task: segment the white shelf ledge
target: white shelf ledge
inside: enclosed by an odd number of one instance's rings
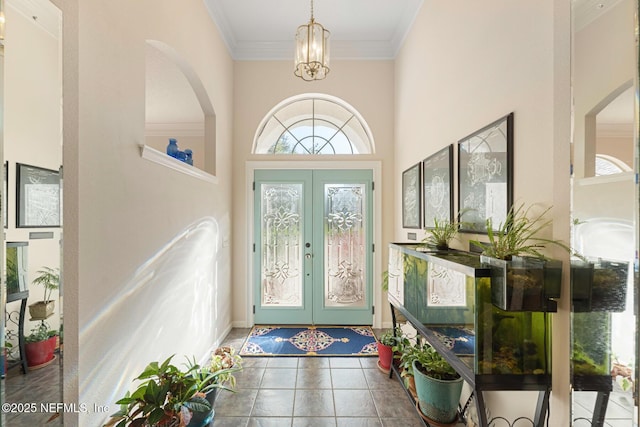
[[[144,145],[140,145],[141,153],[141,157],[152,162],[159,164],[207,182],[218,184],[218,178],[193,166],[176,159],[149,146],[142,144]]]

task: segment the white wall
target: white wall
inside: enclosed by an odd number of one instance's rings
[[[26,16],[9,1],[6,12],[7,26],[6,42],[9,47],[5,52],[5,97],[4,160],[9,162],[8,187],[8,224],[5,241],[29,241],[28,257],[29,263],[27,280],[31,282],[43,266],[55,268],[60,266],[60,242],[61,234],[59,228],[16,228],[16,162],[58,171],[62,163],[62,139],[61,106],[62,88],[60,40],[58,34],[52,34],[36,21]],[[44,287],[31,285],[28,304],[43,299]],[[52,329],[59,329],[60,305],[56,302],[55,314],[46,321]],[[53,232],[53,239],[29,240],[29,232]],[[40,322],[30,322],[28,312],[24,331],[27,335]],[[20,302],[8,304],[7,311],[19,311]],[[57,301],[57,291],[51,295]],[[6,328],[18,330],[10,324]]]
[[[169,0],[118,1],[90,1],[64,0],[64,109],[65,223],[64,264],[66,277],[65,300],[65,402],[111,404],[110,413],[117,408],[112,404],[133,385],[132,380],[150,362],[175,354],[179,364],[187,354],[202,360],[231,325],[230,244],[232,94],[233,64],[202,2],[186,2],[178,7]],[[216,112],[217,185],[201,181],[142,159],[138,145],[144,142],[145,112],[145,40],[158,40],[174,48],[199,76]],[[108,414],[65,414],[65,425],[100,425]]]
[[[324,93],[343,99],[357,110],[368,124],[375,140],[376,154],[357,156],[356,160],[379,160],[382,165],[381,182],[376,182],[376,190],[382,198],[382,209],[379,216],[382,230],[381,242],[376,242],[376,248],[381,248],[380,257],[382,263],[387,264],[387,245],[391,238],[393,214],[392,204],[393,180],[393,135],[394,105],[393,84],[394,74],[392,61],[332,61],[330,73],[324,81],[306,82],[294,76],[292,61],[240,61],[235,63],[234,108],[233,179],[234,286],[233,301],[234,326],[245,327],[252,324],[253,320],[247,309],[250,296],[249,270],[250,266],[249,235],[252,212],[248,212],[247,196],[252,184],[246,180],[247,161],[283,160],[283,156],[265,156],[250,155],[257,127],[268,112],[280,102],[294,95],[306,93]],[[374,287],[379,303],[375,310],[382,314],[382,323],[389,324],[391,317],[388,306],[380,290],[380,272],[387,268],[382,264],[374,274]],[[287,160],[299,168],[306,168],[303,157],[295,156]],[[312,159],[316,161],[332,163],[335,159],[327,156]],[[355,158],[341,155],[342,162],[348,162]]]
[[[554,237],[568,241],[569,130],[569,4],[561,1],[514,2],[503,0],[492,0],[481,2],[448,2],[426,0],[396,62],[395,175],[422,159],[509,113],[514,111],[514,199],[516,203],[539,203],[553,207]],[[568,350],[564,344],[568,337],[568,294],[566,288],[559,311],[554,320],[553,398],[551,425],[568,425],[569,400],[568,379]],[[521,415],[532,417],[535,404],[514,404],[513,393],[491,393],[487,399],[493,416],[502,415],[512,420]],[[401,220],[401,184],[398,179],[395,184],[395,240],[406,240],[408,230],[403,230]],[[523,392],[521,402],[535,402],[535,397]],[[467,249],[468,236],[463,236],[458,248]]]

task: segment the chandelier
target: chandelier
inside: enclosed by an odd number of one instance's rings
[[[313,0],[311,0],[311,16],[308,24],[299,26],[296,33],[296,38],[295,65],[294,74],[306,81],[320,80],[325,78],[329,71],[329,40],[330,32],[314,20],[313,9]]]

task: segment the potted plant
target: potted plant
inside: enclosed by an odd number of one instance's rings
[[[568,247],[559,241],[539,237],[541,231],[551,225],[552,221],[544,218],[550,208],[537,215],[530,218],[531,207],[525,209],[523,205],[511,206],[504,221],[496,228],[490,218],[486,220],[488,243],[473,240],[472,243],[482,248],[481,261],[491,267],[491,280],[492,302],[499,308],[509,311],[553,311],[555,306],[549,299],[560,297],[561,262],[547,259],[541,252],[550,242],[568,250]]]
[[[25,355],[27,362],[27,366],[33,369],[45,366],[51,362],[54,358],[54,352],[56,347],[57,335],[57,330],[51,330],[49,326],[45,321],[41,321],[39,325],[36,328],[32,329],[30,334],[25,336]]]
[[[449,244],[456,236],[458,231],[459,225],[457,221],[451,221],[447,219],[443,219],[433,218],[434,226],[427,229],[427,236],[422,241],[422,247],[432,247],[438,250],[449,250]]]
[[[393,351],[392,349],[395,342],[394,329],[390,329],[381,334],[377,341],[378,357],[377,367],[385,374],[389,374],[391,368],[391,364],[393,359]]]
[[[55,301],[51,297],[53,291],[59,289],[59,269],[44,266],[38,273],[39,275],[31,282],[36,285],[40,285],[44,287],[43,300],[34,303],[29,305],[29,310],[32,320],[43,320],[49,317],[53,312],[55,305]]]
[[[450,247],[450,242],[456,238],[459,229],[461,225],[471,225],[465,222],[460,222],[456,220],[452,221],[448,219],[440,219],[433,217],[433,226],[426,229],[428,235],[421,241],[421,246],[429,248],[430,247],[435,248],[438,250],[448,250]],[[461,217],[466,210],[457,216]]]
[[[400,353],[399,364],[399,368],[401,372],[401,377],[403,378],[405,386],[414,399],[417,400],[417,394],[415,382],[415,377],[413,363],[417,358],[417,356],[421,349],[421,344],[411,345],[409,339],[405,337],[403,345],[399,346],[397,348]]]
[[[415,347],[413,366],[419,410],[426,420],[446,425],[455,424],[457,420],[458,408],[463,384],[463,380],[453,368],[433,347],[426,343]]]
[[[205,398],[212,409],[216,398],[218,389],[222,389],[230,391],[234,391],[236,383],[235,375],[234,374],[242,369],[242,359],[233,347],[227,346],[217,348],[212,354],[208,364],[194,371],[194,375],[198,377],[201,382],[205,383]],[[193,410],[191,419],[188,426],[193,427],[200,427],[207,426],[211,423],[214,414],[213,410],[207,410],[203,411]],[[197,366],[194,361],[190,366]]]
[[[193,361],[188,361],[185,368],[181,369],[171,363],[173,355],[161,363],[151,362],[135,380],[143,381],[133,393],[128,393],[115,403],[121,405],[120,411],[112,415],[110,420],[105,426],[130,427],[203,427],[209,425],[213,417],[213,398],[207,398],[217,388],[232,390],[229,386],[235,385],[235,378],[233,374],[241,369],[241,359],[228,346],[215,350],[209,365],[201,366]]]

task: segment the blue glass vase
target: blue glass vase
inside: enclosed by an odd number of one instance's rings
[[[193,165],[193,157],[192,150],[190,149],[185,149],[184,154],[185,152],[185,162],[190,165]]]
[[[167,154],[172,157],[176,158],[179,151],[179,149],[177,145],[177,140],[173,138],[169,138],[169,143],[166,149]]]

